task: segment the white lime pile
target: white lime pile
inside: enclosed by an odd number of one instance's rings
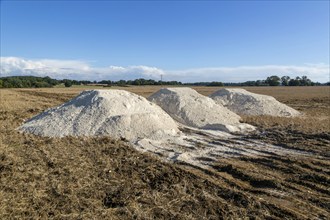
[[[19,130],[37,135],[53,137],[74,136],[109,136],[115,138],[124,138],[131,141],[145,138],[159,140],[169,135],[176,135],[179,131],[176,122],[165,112],[158,106],[144,98],[135,94],[121,90],[90,90],[83,92],[68,102],[60,106],[48,110],[32,118],[22,125]]]
[[[300,114],[298,111],[278,101],[273,97],[270,96],[257,94],[249,92],[243,89],[222,89],[217,91],[209,96],[217,103],[226,107],[232,111],[238,114],[245,115],[266,115],[284,117],[290,117],[299,116]]]
[[[253,130],[253,126],[239,123],[239,116],[222,106],[217,104],[210,98],[200,95],[194,90],[187,88],[162,89],[149,98],[154,101],[165,109],[169,115],[159,106],[138,95],[122,90],[95,90],[85,91],[65,104],[48,110],[34,117],[18,128],[20,131],[42,136],[56,137],[73,136],[108,136],[114,138],[124,138],[130,141],[132,147],[143,152],[148,152],[170,161],[179,161],[201,167],[207,166],[221,157],[228,157],[264,155],[268,152],[281,154],[286,152],[285,149],[279,148],[251,140],[239,139],[240,135],[226,133],[232,132]],[[172,119],[170,115],[181,123],[195,128],[184,126],[181,132],[178,128],[178,124]],[[215,130],[204,130],[199,128],[217,129]]]
[[[254,130],[253,126],[239,122],[240,118],[241,117],[224,107],[216,103],[210,98],[202,95],[190,88],[164,88],[153,94],[147,99],[159,105],[173,118],[184,125],[204,129],[209,129],[220,130],[228,132],[245,132]]]

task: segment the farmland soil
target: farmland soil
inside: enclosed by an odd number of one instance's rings
[[[268,153],[264,155],[243,155],[236,157],[218,157],[206,168],[196,167],[183,162],[173,163],[164,162],[154,155],[137,151],[124,141],[104,137],[94,138],[48,138],[18,133],[15,129],[25,120],[45,110],[63,103],[76,95],[82,89],[42,89],[18,90],[14,89],[0,90],[0,219],[92,219],[219,219],[223,218],[280,219],[330,219],[330,164],[329,160],[330,136],[330,95],[328,87],[282,88],[268,88],[246,88],[253,92],[274,96],[278,100],[304,113],[304,117],[292,118],[282,118],[266,116],[243,116],[241,121],[256,126],[260,132],[243,137],[248,141],[259,141],[279,146],[284,149],[300,152],[299,154],[288,154]],[[160,88],[152,87],[124,88],[144,96],[148,96]],[[212,93],[216,88],[197,87],[197,91],[205,95]]]

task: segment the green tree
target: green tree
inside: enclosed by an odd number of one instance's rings
[[[34,83],[34,87],[36,88],[40,88],[51,87],[51,85],[46,82],[42,81],[38,81]]]
[[[290,77],[288,76],[282,76],[281,79],[281,84],[284,86],[288,86],[289,85]]]
[[[124,80],[119,80],[117,83],[118,86],[122,86],[126,85],[126,81]]]
[[[268,85],[272,86],[276,86],[280,85],[280,78],[278,76],[274,75],[273,76],[267,77],[266,82]]]
[[[300,86],[301,85],[300,78],[301,77],[296,77],[296,79],[291,79],[289,82],[289,86]]]
[[[67,87],[71,87],[72,86],[72,82],[69,80],[65,80],[64,84],[66,88]]]
[[[311,86],[312,85],[312,81],[310,79],[309,80],[307,76],[302,76],[301,81],[301,85],[304,86]]]
[[[223,86],[223,83],[222,82],[218,82],[214,81],[210,83],[206,86]]]

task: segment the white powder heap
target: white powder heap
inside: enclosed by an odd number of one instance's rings
[[[273,97],[270,96],[257,94],[249,92],[243,89],[222,89],[217,91],[209,96],[216,102],[226,107],[234,112],[238,114],[245,115],[266,115],[284,117],[290,117],[299,116],[300,114],[298,111],[278,101]]]
[[[151,95],[148,99],[162,107],[172,118],[185,125],[198,128],[220,130],[228,132],[245,132],[254,130],[253,126],[246,124],[239,123],[240,116],[222,106],[217,104],[210,98],[202,95],[190,88],[164,88]]]
[[[288,153],[295,154],[289,150],[252,140],[240,139],[239,135],[213,130],[205,130],[179,125],[183,131],[179,131],[177,123],[161,108],[142,97],[123,90],[92,90],[85,91],[70,101],[58,107],[50,109],[34,117],[17,129],[21,131],[43,136],[60,137],[69,135],[76,136],[109,136],[115,138],[125,138],[130,141],[134,148],[143,152],[148,152],[166,160],[183,162],[200,167],[206,167],[221,158],[226,158],[244,156],[264,156],[276,154],[280,155]],[[201,95],[192,89],[184,88],[177,89],[162,89],[150,98],[158,103],[180,122],[194,127],[213,128],[228,131],[253,129],[252,126],[239,123],[240,116],[217,104],[211,99]]]
[[[137,139],[144,138],[159,140],[167,136],[176,135],[179,131],[175,121],[158,106],[142,97],[126,91],[120,90],[92,90],[85,91],[70,101],[58,107],[52,108],[32,118],[20,127],[19,130],[37,135],[55,137],[61,137],[70,135],[75,136],[102,136],[106,135],[115,138],[125,138],[132,141]]]

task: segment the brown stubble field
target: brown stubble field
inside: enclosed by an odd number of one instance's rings
[[[80,88],[28,89],[0,89],[0,219],[181,219],[257,218],[266,219],[309,219],[314,218],[329,219],[330,207],[330,87],[247,87],[249,91],[273,96],[282,102],[304,113],[303,117],[293,119],[270,117],[242,117],[243,121],[257,126],[260,132],[243,137],[247,139],[255,139],[281,146],[287,149],[293,149],[307,152],[306,156],[289,155],[281,156],[275,154],[261,157],[220,158],[210,169],[201,169],[184,164],[166,163],[151,155],[138,152],[123,141],[106,138],[44,138],[18,133],[15,129],[25,120],[46,109],[63,103],[89,87]],[[119,87],[146,97],[161,87],[147,86],[145,87]],[[219,88],[195,87],[198,92],[207,95]]]

